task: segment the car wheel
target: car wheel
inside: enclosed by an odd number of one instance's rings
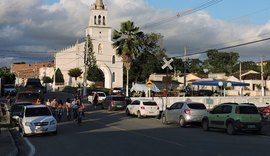
[[[58,131],[57,130],[52,133],[55,135],[57,135]]]
[[[130,109],[126,108],[126,112],[125,110],[127,116],[130,116],[131,115],[129,110]]]
[[[167,125],[168,123],[165,115],[162,115],[162,124]]]
[[[140,111],[137,112],[137,117],[140,118],[142,118]]]
[[[23,129],[22,132],[23,137],[27,137],[27,135]]]
[[[233,123],[228,123],[227,127],[226,131],[227,129],[227,134],[232,135],[234,135],[236,131],[235,130],[234,125],[233,127]]]
[[[208,131],[209,130],[209,126],[208,119],[207,121],[206,119],[202,121],[202,127],[204,131]]]
[[[179,118],[179,123],[180,127],[185,127],[185,123],[186,125],[185,120],[183,117],[182,117]]]
[[[18,129],[19,127],[19,132],[22,132],[22,129],[19,125]]]
[[[108,107],[108,111],[112,111],[112,108],[110,104]]]

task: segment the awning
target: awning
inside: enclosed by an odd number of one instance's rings
[[[231,81],[217,80],[210,80],[208,81],[198,81],[192,82],[192,85],[196,85],[211,86],[227,86],[225,87],[229,86],[227,87],[232,86],[248,86],[251,84],[242,82]]]
[[[149,87],[146,86],[146,84],[141,84],[135,83],[130,90],[131,91],[142,91],[146,92],[149,91]],[[156,87],[157,86],[153,83],[151,87],[150,86],[150,90],[154,91],[155,92],[160,92],[160,90]]]

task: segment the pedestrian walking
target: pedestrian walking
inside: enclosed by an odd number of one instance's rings
[[[67,98],[65,104],[66,110],[67,114],[66,112],[67,118],[67,120],[71,120],[72,106],[70,98]]]
[[[53,115],[54,116],[56,116],[56,112],[58,104],[56,99],[54,96],[53,99],[51,102],[51,107]]]
[[[58,121],[61,121],[62,117],[64,104],[63,103],[61,99],[58,100],[57,113]]]
[[[71,101],[72,106],[73,120],[75,121],[76,120],[78,116],[78,111],[77,113],[78,109],[77,101],[76,97],[74,97],[72,103]]]
[[[93,96],[93,105],[95,110],[98,104],[98,100],[99,96],[98,98],[98,93],[95,92]]]
[[[80,100],[76,102],[79,102],[77,103],[78,107],[78,124],[81,124],[82,122],[82,118],[84,110],[84,107],[85,109],[83,102],[82,104]]]

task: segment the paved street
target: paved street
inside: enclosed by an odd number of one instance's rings
[[[149,155],[177,155],[181,154],[196,155],[264,155],[270,145],[269,138],[270,137],[266,136],[243,133],[233,136],[228,135],[222,131],[216,130],[209,132],[204,132],[199,126],[192,126],[184,128],[180,128],[176,125],[162,125],[160,121],[154,118],[138,119],[135,117],[128,117],[122,112],[109,112],[105,110],[88,111],[82,125],[78,125],[72,121],[59,123],[59,131],[58,135],[54,135],[32,136],[25,139],[33,145],[32,152],[34,149],[36,155],[40,156],[57,155],[85,155],[98,156],[113,155],[117,156],[128,155]]]

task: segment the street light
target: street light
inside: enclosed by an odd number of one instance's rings
[[[226,96],[225,91],[226,93],[226,87],[231,87],[232,85],[232,83],[231,82],[227,82],[219,81],[218,84],[218,86],[223,87],[223,96],[225,97]]]

